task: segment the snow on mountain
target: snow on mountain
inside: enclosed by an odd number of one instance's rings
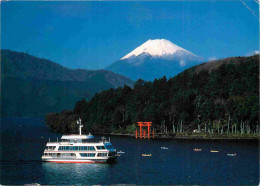
[[[149,40],[119,60],[109,65],[106,69],[116,73],[120,74],[133,80],[136,80],[140,78],[144,80],[152,81],[156,78],[160,78],[164,76],[168,77],[172,77],[175,75],[192,66],[197,65],[202,62],[202,58],[197,56],[190,52],[174,44],[167,40],[163,39],[156,39],[154,40]]]
[[[192,56],[197,57],[197,56],[190,52],[178,46],[167,40],[163,39],[157,39],[153,40],[149,40],[144,43],[122,58],[120,59],[122,60],[134,57],[136,57],[142,54],[148,54],[153,57],[168,57],[176,55],[183,55],[187,54]]]

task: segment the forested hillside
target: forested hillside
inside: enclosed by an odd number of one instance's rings
[[[95,93],[111,88],[116,88],[125,84],[131,86],[133,85],[133,81],[120,75],[104,70],[69,69],[51,61],[32,56],[26,53],[10,51],[11,50],[1,50],[1,116],[42,116],[50,112],[59,112],[65,109],[72,109],[77,101],[83,98],[90,100]]]
[[[168,80],[164,77],[160,79],[156,79],[152,82],[146,82],[142,80],[137,81],[133,89],[128,86],[121,88],[107,90],[97,94],[88,102],[83,99],[76,104],[73,111],[67,111],[60,114],[56,113],[52,113],[46,116],[47,123],[53,130],[65,132],[72,131],[76,131],[77,127],[74,121],[80,116],[83,120],[85,130],[93,132],[100,132],[109,133],[113,132],[124,133],[129,133],[133,132],[137,121],[152,121],[156,131],[177,133],[193,131],[208,133],[238,133],[243,134],[248,133],[255,133],[259,131],[259,76],[258,72],[259,68],[259,55],[248,57],[237,57],[214,61],[208,63],[193,67]]]

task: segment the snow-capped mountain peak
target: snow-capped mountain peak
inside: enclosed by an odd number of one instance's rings
[[[190,52],[178,46],[167,40],[163,39],[156,39],[154,40],[149,40],[144,43],[122,58],[120,59],[123,60],[132,57],[138,56],[141,54],[148,54],[152,56],[153,57],[161,57],[174,55],[176,53],[184,53],[196,56]]]

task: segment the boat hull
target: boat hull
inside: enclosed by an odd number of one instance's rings
[[[99,161],[87,160],[64,160],[60,159],[62,160],[58,159],[60,160],[56,159],[57,160],[53,159],[49,159],[51,160],[43,160],[41,161],[46,162],[61,163],[106,163],[106,160]]]
[[[42,161],[45,162],[62,163],[113,163],[115,161],[116,157],[109,157],[111,158],[103,159],[70,159],[54,158],[42,158]]]

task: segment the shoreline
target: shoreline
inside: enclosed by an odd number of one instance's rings
[[[150,139],[168,139],[185,140],[228,140],[233,141],[231,140],[238,141],[260,141],[259,135],[258,137],[252,137],[234,136],[229,136],[231,137],[224,136],[220,137],[214,136],[207,136],[193,135],[189,136],[185,135],[165,135],[165,134],[160,136],[156,136],[153,138],[151,137]],[[133,134],[127,134],[109,133],[95,133],[98,135],[105,135],[116,136],[120,136],[131,137],[136,138],[135,135]],[[139,137],[136,139],[140,139],[140,137]],[[144,139],[148,139],[146,138],[141,138]]]

